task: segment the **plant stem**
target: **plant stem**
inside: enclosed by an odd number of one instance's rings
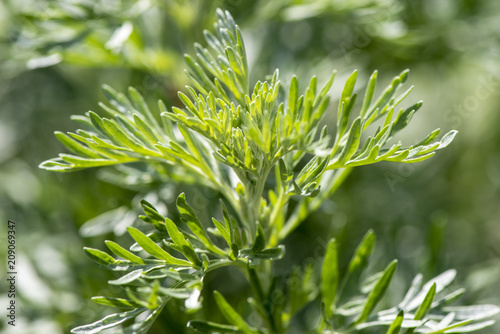
[[[284,221],[284,214],[280,215],[287,205],[290,197],[290,195],[285,193],[285,191],[280,191],[277,201],[272,210],[269,220],[269,224],[271,231],[270,237],[268,243],[268,247],[274,247],[278,244],[280,240],[279,238],[279,234],[283,227]]]
[[[262,285],[259,278],[255,268],[248,264],[247,268],[249,281],[253,292],[256,297],[256,299],[260,304],[262,308],[265,312],[267,317],[266,320],[269,326],[271,333],[275,334],[281,333],[277,326],[277,322],[274,318],[271,309],[271,302],[273,302],[266,297],[262,288]],[[261,267],[259,272],[266,272],[267,275],[267,270]]]
[[[267,177],[270,171],[270,167],[264,166],[260,175],[256,183],[247,182],[246,187],[246,199],[245,203],[242,203],[244,207],[243,210],[246,214],[246,220],[245,224],[248,228],[251,236],[254,237],[257,229],[256,224],[258,220],[260,212],[260,204],[261,200],[264,190]]]
[[[326,187],[329,190],[322,193],[316,198],[304,198],[302,202],[298,205],[294,213],[290,217],[286,223],[281,231],[279,231],[279,241],[287,237],[294,229],[298,227],[303,220],[312,212],[316,211],[320,207],[324,200],[331,196],[336,191],[346,178],[349,174],[352,168],[344,168],[336,171],[334,175]]]

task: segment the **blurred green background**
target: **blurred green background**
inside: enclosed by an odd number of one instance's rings
[[[117,293],[105,284],[112,277],[83,255],[83,245],[102,249],[105,238],[130,243],[124,233],[126,225],[137,224],[138,201],[145,197],[166,212],[179,192],[184,190],[208,219],[218,195],[189,185],[167,184],[147,175],[112,168],[65,174],[50,173],[37,168],[38,164],[64,150],[53,135],[54,130],[72,131],[77,128],[68,116],[99,109],[98,102],[105,99],[99,87],[106,82],[120,92],[133,85],[154,105],[160,97],[168,106],[179,105],[176,94],[188,81],[183,72],[183,53],[192,51],[192,43],[202,40],[202,29],[211,27],[217,6],[230,11],[244,32],[253,81],[262,78],[279,68],[284,83],[295,73],[304,83],[315,73],[322,82],[334,68],[338,73],[332,95],[337,99],[345,78],[356,68],[360,73],[359,90],[373,70],[379,69],[379,90],[403,69],[411,69],[409,83],[416,86],[410,98],[426,102],[404,134],[409,138],[422,137],[435,128],[460,130],[455,143],[430,160],[410,166],[386,163],[356,169],[337,193],[287,240],[287,255],[280,265],[285,276],[287,266],[314,261],[323,254],[322,243],[333,234],[340,242],[345,262],[367,229],[374,229],[378,238],[376,261],[380,268],[395,257],[401,259],[394,287],[402,291],[419,271],[428,279],[452,267],[459,271],[458,283],[468,289],[461,303],[500,303],[500,131],[500,2],[483,0],[350,0],[310,1],[120,0],[3,0],[0,4],[0,210],[1,234],[5,236],[7,219],[17,222],[19,312],[17,329],[0,328],[4,333],[67,333],[74,326],[97,320],[110,309],[92,304],[90,296]],[[207,287],[218,286],[236,302],[245,303],[247,285],[235,270],[222,270],[208,277]],[[190,315],[183,315],[181,306],[172,304],[150,333],[182,333]],[[219,319],[207,309],[191,316]],[[306,309],[297,324],[297,334],[309,317]],[[480,333],[500,333],[499,324]],[[334,123],[334,104],[325,122]],[[0,264],[5,268],[5,250],[2,246]],[[6,293],[1,293],[1,306],[7,303]],[[91,227],[101,222],[101,230]]]

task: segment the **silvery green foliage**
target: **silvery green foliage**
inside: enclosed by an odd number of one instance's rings
[[[330,105],[329,93],[335,74],[320,88],[314,76],[300,94],[298,78],[293,77],[286,89],[282,88],[277,69],[269,81],[258,81],[251,89],[245,48],[241,32],[228,12],[219,11],[214,33],[205,30],[207,48],[195,43],[195,56],[185,56],[190,84],[179,97],[184,106],[168,110],[161,101],[156,112],[151,110],[137,90],[130,88],[128,96],[103,87],[111,105],[102,105],[105,117],[93,112],[72,118],[83,126],[75,132],[56,132],[56,136],[74,154],[63,154],[40,165],[47,170],[63,172],[88,168],[141,162],[169,179],[210,187],[222,194],[222,217],[207,224],[200,221],[182,193],[178,198],[177,206],[181,219],[175,222],[161,215],[155,207],[146,201],[141,202],[145,215],[139,217],[152,226],[147,234],[132,226],[127,231],[137,243],[127,249],[109,240],[105,244],[116,257],[96,249],[86,249],[87,253],[104,267],[123,274],[108,284],[124,286],[127,298],[95,297],[95,302],[128,310],[105,317],[100,321],[73,329],[72,333],[98,333],[109,328],[120,328],[118,333],[146,333],[169,299],[183,299],[187,310],[195,310],[203,306],[200,297],[205,274],[222,266],[236,266],[246,273],[255,295],[248,302],[263,319],[264,328],[253,328],[218,292],[214,293],[215,301],[229,325],[197,320],[190,321],[189,326],[197,331],[207,333],[286,333],[294,314],[322,294],[323,316],[314,332],[351,333],[373,326],[390,325],[389,333],[399,333],[401,328],[407,328],[406,333],[451,333],[460,326],[465,331],[486,326],[489,322],[471,322],[497,311],[493,306],[481,308],[445,308],[448,299],[435,299],[444,287],[440,277],[421,288],[417,279],[407,299],[395,308],[372,315],[372,311],[385,293],[396,268],[394,261],[383,272],[363,281],[359,281],[373,246],[373,235],[369,234],[358,250],[342,280],[338,270],[335,240],[329,243],[321,276],[322,288],[317,289],[315,268],[297,269],[292,276],[303,283],[298,287],[283,286],[272,276],[267,262],[278,260],[284,255],[284,247],[280,243],[313,211],[338,188],[353,167],[384,161],[411,163],[428,159],[452,141],[457,131],[451,131],[438,140],[439,129],[434,131],[419,142],[409,146],[391,142],[396,134],[407,126],[422,102],[406,108],[398,108],[412,89],[397,93],[408,77],[408,71],[403,71],[375,98],[377,71],[370,77],[361,106],[357,108],[355,88],[357,71],[348,78],[340,95],[335,135],[331,138],[322,120]],[[273,302],[272,295],[281,290],[287,291],[287,302]],[[294,210],[287,214],[291,197],[297,200]]]
[[[323,264],[321,279],[323,316],[325,321],[325,333],[356,333],[364,329],[383,326],[389,330],[378,331],[386,334],[436,333],[469,333],[492,325],[494,321],[485,319],[497,314],[500,308],[494,305],[456,306],[450,306],[453,302],[463,295],[465,289],[451,289],[450,285],[456,276],[456,270],[449,270],[423,284],[423,278],[421,274],[416,276],[402,301],[395,307],[374,313],[375,308],[384,296],[388,289],[397,267],[397,260],[392,261],[383,271],[373,274],[365,273],[375,242],[375,235],[370,230],[356,250],[345,272],[340,276],[338,265],[337,243],[334,238],[329,242]]]

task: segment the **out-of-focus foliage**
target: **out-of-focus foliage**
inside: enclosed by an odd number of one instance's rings
[[[405,288],[417,271],[430,278],[453,266],[468,277],[462,281],[469,288],[464,297],[468,303],[498,303],[500,296],[497,281],[500,264],[498,216],[500,138],[497,131],[500,81],[498,28],[500,5],[493,1],[282,1],[143,1],[141,9],[130,13],[133,6],[124,2],[42,1],[5,1],[0,4],[1,45],[0,118],[0,219],[17,221],[23,241],[24,281],[37,283],[34,288],[28,284],[19,286],[26,312],[20,318],[22,332],[65,333],[78,322],[94,320],[103,310],[86,301],[90,295],[104,294],[102,281],[108,278],[83,256],[76,245],[84,246],[77,228],[85,222],[100,215],[99,220],[111,222],[102,232],[92,229],[93,220],[83,229],[85,244],[100,247],[104,238],[131,241],[122,234],[135,218],[138,202],[129,203],[133,195],[164,206],[164,212],[171,210],[178,192],[175,187],[159,188],[157,180],[131,176],[124,181],[120,172],[98,172],[101,182],[86,182],[96,174],[92,171],[61,176],[40,172],[35,166],[61,149],[52,134],[53,129],[71,129],[67,116],[97,109],[101,84],[108,83],[120,92],[133,85],[150,101],[162,97],[168,106],[178,103],[175,92],[181,89],[187,79],[181,74],[182,55],[199,36],[202,27],[210,28],[213,10],[218,6],[231,11],[242,28],[250,52],[251,78],[261,77],[278,66],[285,82],[295,73],[300,79],[337,68],[339,77],[345,77],[357,68],[363,81],[377,67],[384,76],[378,79],[386,83],[404,68],[411,68],[416,95],[427,101],[406,140],[414,138],[438,124],[448,130],[456,127],[461,133],[456,144],[431,162],[403,168],[388,164],[356,170],[344,186],[318,213],[310,217],[285,243],[292,244],[277,273],[294,278],[288,260],[296,257],[314,265],[322,250],[305,246],[334,234],[345,255],[370,226],[377,232],[381,252],[374,255],[388,261],[397,256],[401,261],[393,283]],[[246,299],[234,294],[243,281],[230,270],[207,277],[206,283],[218,288],[236,304],[244,304]],[[171,313],[171,322],[157,324],[157,333],[181,333],[187,320],[174,304],[164,311]],[[217,199],[213,190],[187,190],[187,194],[204,212],[213,209]],[[115,31],[128,32],[131,21],[132,32],[121,48],[105,48]],[[499,327],[493,327],[483,333],[497,333]],[[126,190],[112,184],[127,182]],[[121,221],[124,225],[115,227],[110,220]],[[308,310],[302,310],[303,319],[309,319]],[[164,69],[156,73],[150,66]],[[118,209],[116,215],[105,212]],[[215,301],[207,296],[209,305]]]

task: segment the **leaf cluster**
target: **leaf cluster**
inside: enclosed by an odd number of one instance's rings
[[[369,275],[365,273],[375,242],[375,235],[369,230],[356,250],[345,273],[341,276],[338,264],[337,243],[335,239],[331,239],[328,244],[323,265],[321,278],[323,315],[327,328],[326,333],[353,333],[368,328],[382,326],[388,327],[387,334],[437,333],[469,333],[492,325],[494,320],[484,320],[500,312],[500,308],[494,305],[452,306],[451,304],[464,294],[465,289],[453,289],[449,288],[456,275],[456,270],[449,270],[435,277],[423,284],[423,275],[417,274],[403,299],[396,307],[376,312],[376,307],[387,293],[397,267],[397,260],[392,261],[383,271]]]
[[[352,167],[387,161],[410,163],[428,159],[453,140],[456,130],[446,134],[438,141],[439,128],[417,143],[404,148],[401,142],[389,144],[396,134],[407,126],[415,112],[422,106],[421,101],[407,108],[396,109],[411,91],[411,88],[398,95],[398,89],[407,81],[408,71],[403,71],[375,98],[377,71],[371,76],[357,117],[353,118],[357,95],[354,91],[357,78],[356,70],[347,80],[339,98],[335,136],[332,143],[326,124],[321,128],[321,122],[330,105],[329,92],[335,76],[335,71],[320,89],[317,78],[313,76],[301,94],[299,80],[292,77],[287,89],[282,88],[278,71],[267,81],[257,81],[250,92],[249,72],[242,34],[229,13],[219,11],[214,34],[208,31],[204,32],[208,48],[195,43],[195,56],[186,55],[187,75],[192,85],[186,86],[187,94],[178,92],[184,108],[172,107],[170,112],[160,100],[158,109],[160,113],[153,113],[137,90],[130,87],[128,97],[107,86],[103,87],[111,106],[101,104],[106,116],[90,111],[84,116],[74,116],[73,119],[82,125],[82,129],[67,134],[56,132],[57,138],[75,154],[63,154],[40,165],[47,170],[62,172],[86,168],[143,162],[162,172],[174,180],[181,180],[210,187],[220,192],[237,212],[250,240],[257,236],[257,223],[262,226],[269,245],[275,246],[301,223],[307,214],[317,209],[325,199],[333,193]],[[295,195],[298,203],[293,213],[287,217],[282,214]],[[371,124],[381,123],[372,135],[368,135]],[[275,184],[273,189],[265,190],[268,184]]]
[[[128,310],[111,315],[91,324],[75,328],[71,333],[98,333],[106,329],[120,325],[125,322],[136,321],[122,327],[123,332],[146,333],[167,302],[173,299],[185,300],[185,307],[188,312],[195,311],[201,307],[200,292],[203,286],[203,277],[211,271],[224,266],[232,265],[246,267],[250,261],[277,260],[283,256],[284,249],[280,247],[264,249],[255,244],[249,249],[244,248],[240,231],[235,227],[236,221],[227,211],[223,203],[223,222],[212,219],[213,227],[205,228],[198,218],[193,209],[187,202],[184,194],[180,194],[176,202],[180,218],[178,223],[161,215],[154,206],[144,200],[140,202],[145,213],[138,218],[154,227],[152,232],[147,234],[134,227],[127,228],[129,234],[136,242],[127,249],[109,239],[105,242],[112,255],[97,249],[85,248],[86,254],[106,269],[117,273],[121,276],[107,283],[123,287],[128,298],[119,298],[103,296],[93,297],[93,301],[99,304],[121,308]],[[221,239],[225,242],[225,247],[215,245]]]

